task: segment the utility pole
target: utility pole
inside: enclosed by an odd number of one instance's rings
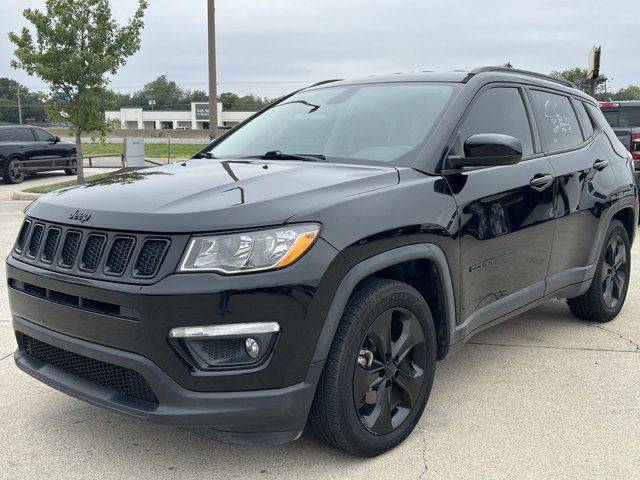
[[[215,17],[215,9],[214,0],[208,0],[208,54],[209,76],[209,98],[210,120],[210,138],[213,139],[217,136],[218,118],[217,111],[217,90],[216,67]]]
[[[17,87],[17,95],[19,115],[19,124],[21,124],[23,123],[22,114],[22,110],[20,92],[19,87]]]

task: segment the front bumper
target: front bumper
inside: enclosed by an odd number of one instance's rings
[[[195,392],[180,386],[157,366],[140,355],[99,345],[57,333],[18,317],[14,317],[13,324],[18,336],[19,348],[14,356],[16,364],[19,368],[37,379],[65,393],[93,404],[111,409],[134,417],[159,423],[192,427],[209,427],[241,440],[258,440],[274,442],[287,441],[296,438],[304,428],[308,412],[322,368],[322,364],[312,364],[305,381],[286,388],[238,392]],[[125,400],[113,390],[70,374],[61,369],[40,362],[30,357],[22,347],[21,335],[27,335],[40,341],[66,351],[136,371],[148,382],[158,399],[157,405]]]

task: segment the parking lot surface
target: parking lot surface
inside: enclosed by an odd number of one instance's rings
[[[557,478],[586,479],[638,479],[640,464],[640,247],[634,246],[632,279],[625,307],[619,317],[609,324],[595,325],[573,318],[563,301],[552,301],[476,336],[459,353],[439,363],[430,401],[417,429],[400,447],[375,459],[353,458],[324,446],[308,432],[297,442],[279,446],[229,446],[183,429],[148,424],[78,401],[39,383],[17,369],[11,357],[15,345],[6,293],[7,283],[2,269],[0,300],[0,478],[113,479],[120,478],[277,479],[395,479],[442,478],[526,479]],[[0,253],[7,256],[17,234],[26,202],[0,201]]]

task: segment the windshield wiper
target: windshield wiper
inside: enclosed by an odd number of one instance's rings
[[[212,156],[214,155],[210,152],[206,152],[204,153],[200,153],[193,156],[192,158],[196,159],[200,159],[204,158],[209,159],[215,159],[218,157]]]
[[[256,155],[244,157],[242,158],[256,158],[268,160],[290,160],[313,161],[322,161],[326,162],[327,160],[325,156],[321,154],[298,154],[284,153],[280,151],[275,150],[273,151],[269,151],[262,155]]]

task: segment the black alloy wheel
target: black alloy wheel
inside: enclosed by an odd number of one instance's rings
[[[387,310],[374,320],[363,341],[356,360],[353,384],[353,392],[354,402],[361,422],[370,432],[380,435],[388,434],[404,422],[417,402],[424,379],[424,371],[426,364],[425,338],[420,324],[415,315],[405,308],[396,307]]]
[[[624,289],[627,280],[626,269],[627,258],[625,244],[621,235],[617,234],[609,239],[606,247],[603,266],[601,270],[601,278],[603,294],[603,299],[607,307],[611,309],[616,308],[620,301],[625,290]]]

